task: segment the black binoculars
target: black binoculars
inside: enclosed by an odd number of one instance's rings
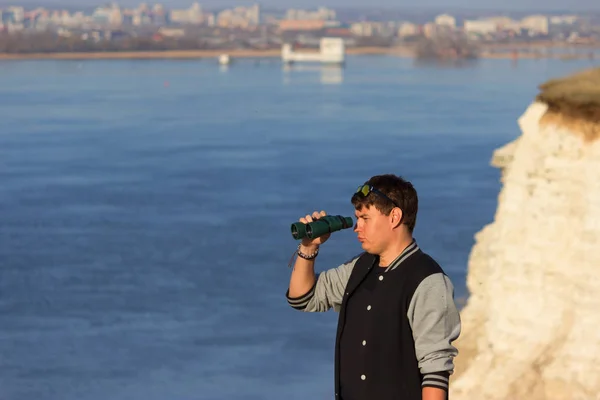
[[[344,217],[340,215],[328,216],[322,217],[317,220],[307,224],[299,222],[293,223],[291,226],[291,232],[294,239],[301,239],[305,237],[312,239],[319,237],[323,235],[344,229],[351,228],[353,227],[353,221],[351,217]]]

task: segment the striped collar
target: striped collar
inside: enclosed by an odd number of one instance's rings
[[[417,244],[415,238],[402,252],[395,260],[391,262],[384,272],[392,271],[412,255],[418,251],[419,251],[419,247]]]

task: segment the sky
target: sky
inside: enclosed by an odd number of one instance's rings
[[[460,8],[473,9],[486,9],[514,11],[529,10],[570,10],[574,12],[585,10],[600,10],[600,0],[469,0],[353,0],[262,0],[258,3],[268,7],[287,8],[291,7],[302,8],[308,8],[320,6],[339,7],[361,7],[422,8],[449,9]],[[64,6],[87,6],[100,5],[110,2],[108,0],[3,0],[0,3],[16,4],[35,4],[41,6],[50,7],[59,5]],[[216,7],[221,8],[236,5],[250,5],[256,2],[251,0],[199,0],[200,4],[207,7]],[[146,0],[147,4],[161,3],[170,8],[187,8],[194,0]],[[116,1],[123,6],[130,6],[139,4],[143,0],[120,0]]]

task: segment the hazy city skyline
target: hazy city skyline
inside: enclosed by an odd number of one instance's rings
[[[350,7],[371,8],[384,7],[388,8],[427,9],[451,10],[460,8],[466,10],[501,10],[512,11],[534,10],[545,11],[561,10],[574,12],[584,10],[600,10],[600,3],[596,0],[573,0],[569,2],[562,0],[508,0],[500,2],[496,0],[421,0],[417,3],[412,1],[399,0],[263,0],[258,2],[250,0],[205,0],[198,2],[203,6],[215,8],[229,7],[238,5],[245,6],[257,3],[267,7],[286,8],[314,8],[319,6],[334,7]],[[44,7],[59,7],[63,6],[74,7],[78,6],[87,7],[106,4],[111,1],[92,0],[0,0],[0,5],[34,5]],[[151,0],[146,2],[150,4],[160,3],[172,8],[178,8],[187,7],[192,4],[194,0]],[[142,0],[119,0],[118,4],[129,7],[135,6],[145,1]]]

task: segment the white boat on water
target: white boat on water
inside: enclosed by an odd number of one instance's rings
[[[320,41],[320,47],[318,52],[299,52],[292,50],[292,46],[289,44],[284,44],[282,47],[282,61],[287,64],[296,63],[311,63],[332,64],[336,64],[340,65],[345,63],[345,44],[342,38],[322,38]]]
[[[220,65],[228,65],[231,63],[231,59],[229,55],[227,54],[221,54],[218,59]]]

